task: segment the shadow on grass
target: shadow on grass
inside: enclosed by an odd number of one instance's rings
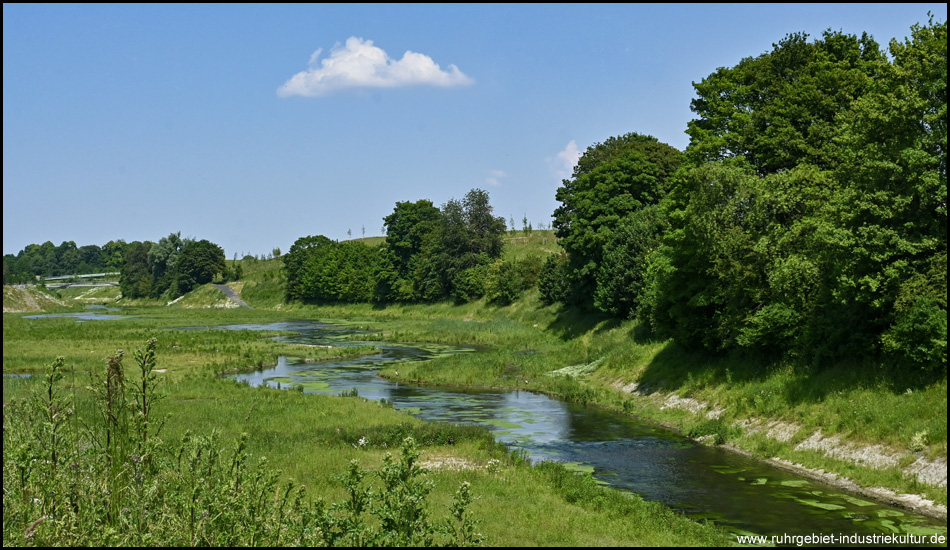
[[[640,378],[639,393],[649,394],[659,390],[676,392],[688,386],[692,388],[728,385],[767,384],[773,377],[784,377],[779,382],[784,401],[791,405],[822,402],[830,395],[859,388],[876,388],[896,394],[903,393],[910,389],[917,391],[943,379],[941,373],[908,370],[879,359],[850,359],[820,366],[748,353],[736,353],[717,355],[704,351],[689,350],[671,341],[666,347],[656,354]],[[648,340],[649,336],[635,333],[634,338],[642,337]]]
[[[620,325],[623,321],[599,312],[582,310],[562,305],[556,312],[554,321],[549,324],[548,329],[560,339],[567,341],[592,332],[602,332],[610,330]]]

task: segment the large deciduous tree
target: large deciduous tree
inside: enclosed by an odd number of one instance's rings
[[[593,306],[597,275],[601,266],[605,247],[625,218],[640,209],[658,203],[668,190],[670,179],[683,162],[682,152],[649,136],[631,133],[591,145],[579,160],[571,179],[563,181],[563,185],[557,190],[556,198],[562,204],[555,210],[553,224],[556,234],[569,257],[571,283],[567,299],[577,305],[589,307]]]
[[[690,107],[699,117],[688,123],[687,133],[692,137],[686,152],[701,163],[742,156],[760,175],[772,173],[806,163],[829,169],[839,161],[833,141],[838,132],[837,116],[849,108],[852,102],[866,93],[884,60],[884,55],[877,43],[867,33],[859,37],[826,30],[820,39],[810,42],[806,33],[789,34],[770,51],[757,57],[747,57],[733,67],[723,67],[694,85],[697,95]]]
[[[178,290],[180,294],[188,293],[197,286],[209,283],[219,274],[223,273],[225,269],[225,255],[223,249],[218,245],[207,240],[187,242],[181,251],[177,266],[177,280]]]
[[[770,356],[789,354],[818,360],[888,353],[924,369],[946,367],[946,23],[913,26],[911,39],[891,42],[891,62],[870,38],[827,32],[818,41],[807,43],[805,35],[790,35],[770,52],[718,71],[696,86],[698,97],[692,104],[699,118],[690,123],[688,154],[693,162],[671,193],[668,211],[672,229],[656,252],[649,256],[648,283],[643,311],[661,333],[710,350],[749,349],[767,350]]]
[[[172,295],[179,295],[178,289],[174,287],[179,282],[178,263],[180,255],[184,247],[189,241],[182,239],[179,231],[162,238],[149,249],[148,259],[152,272],[154,281],[152,293],[154,297],[158,297],[167,292]],[[185,290],[181,294],[189,291]]]
[[[409,270],[411,259],[421,251],[426,240],[438,230],[441,223],[441,214],[439,210],[431,201],[423,199],[415,202],[397,202],[392,214],[383,218],[386,230],[386,245],[395,256],[395,266],[400,277],[405,277]]]
[[[153,277],[148,260],[148,253],[153,243],[136,241],[126,245],[123,255],[124,259],[123,266],[120,273],[120,289],[124,298],[141,298],[148,297],[152,291]]]
[[[320,254],[322,249],[332,245],[333,241],[322,235],[298,238],[287,253],[282,257],[286,273],[286,299],[290,301],[303,300],[306,294],[304,278],[308,266],[317,254]]]

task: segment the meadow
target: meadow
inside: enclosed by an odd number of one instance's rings
[[[697,524],[660,506],[604,487],[555,465],[535,467],[497,443],[484,429],[426,423],[379,403],[352,396],[324,396],[246,386],[220,378],[219,373],[271,365],[279,354],[305,356],[312,360],[369,351],[363,348],[312,348],[268,340],[274,333],[180,328],[316,317],[313,312],[140,306],[124,310],[122,320],[81,322],[71,317],[28,319],[22,314],[4,314],[4,372],[31,373],[30,377],[4,379],[4,545],[347,545],[446,544],[533,545],[720,545],[730,539],[711,526]],[[127,384],[107,390],[119,356]],[[401,532],[417,533],[419,538],[391,538]],[[147,398],[152,407],[146,415],[140,401]],[[148,437],[141,439],[143,421],[148,425]],[[126,405],[114,406],[123,391]]]
[[[372,306],[284,304],[280,260],[242,260],[244,277],[231,285],[254,309],[222,307],[220,292],[201,287],[176,303],[120,300],[122,320],[79,322],[72,318],[27,319],[23,313],[4,313],[4,373],[31,373],[29,378],[4,378],[4,449],[23,449],[4,453],[4,545],[237,544],[484,544],[501,546],[724,545],[735,540],[710,525],[696,523],[657,504],[603,486],[553,463],[535,467],[478,428],[426,423],[383,404],[352,396],[324,396],[246,386],[220,378],[221,373],[272,366],[280,355],[296,355],[315,360],[374,351],[365,347],[314,348],[271,340],[278,333],[187,328],[232,324],[258,324],[293,319],[338,322],[371,331],[379,340],[478,346],[480,353],[452,355],[380,371],[382,376],[409,383],[527,389],[629,414],[670,427],[693,438],[765,459],[776,457],[808,468],[841,474],[864,487],[881,487],[946,504],[946,378],[900,375],[879,364],[842,364],[816,368],[735,355],[708,357],[647,336],[638,324],[541,304],[535,290],[505,308],[485,303]],[[116,412],[103,403],[107,366],[122,349],[128,380],[151,378],[157,397],[152,415],[155,464],[150,483],[177,489],[153,498],[152,510],[136,509],[147,483],[134,486],[133,463],[119,475],[103,453],[101,440]],[[881,465],[804,444],[817,434],[835,438],[839,449],[885,449],[895,460]],[[408,502],[426,502],[411,517],[426,540],[383,539]],[[182,457],[215,456],[203,495],[185,478]],[[233,510],[240,480],[257,479],[259,508],[215,516],[214,510]],[[550,254],[551,236],[539,231],[507,246],[508,254]],[[45,308],[75,311],[84,301],[64,289]],[[944,485],[914,474],[913,465],[942,463]],[[143,378],[134,350],[145,350],[153,337],[155,364]],[[117,502],[84,501],[120,478],[128,483],[110,493]],[[249,523],[286,524],[284,528],[235,534],[238,525]],[[52,385],[47,373],[60,355],[64,358]],[[61,449],[56,461],[50,456],[52,433]],[[401,502],[380,500],[387,494],[404,495]],[[66,468],[65,456],[85,468]],[[92,513],[112,507],[112,515]],[[77,503],[64,511],[63,500]]]

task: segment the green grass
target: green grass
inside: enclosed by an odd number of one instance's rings
[[[558,243],[553,230],[533,230],[529,235],[522,231],[508,231],[503,238],[505,243],[504,256],[505,259],[520,259],[530,254],[534,254],[539,255],[544,258],[551,254],[561,253],[562,249]]]
[[[553,306],[541,307],[535,290],[507,308],[477,302],[460,306],[445,304],[375,308],[365,305],[309,307],[300,309],[325,318],[356,320],[372,326],[391,340],[477,345],[483,353],[445,358],[424,364],[400,367],[398,379],[405,381],[486,387],[524,387],[653,419],[686,434],[712,430],[704,416],[662,406],[661,397],[671,393],[696,399],[725,412],[714,441],[727,442],[764,458],[775,456],[801,462],[806,466],[848,474],[863,486],[883,485],[899,492],[915,492],[946,504],[946,488],[924,486],[892,469],[879,470],[845,463],[818,454],[794,451],[795,444],[819,430],[825,436],[838,436],[844,443],[858,446],[883,445],[895,451],[931,459],[946,459],[947,377],[928,378],[897,373],[884,363],[841,363],[814,368],[741,356],[715,357],[686,351],[672,342],[652,340],[635,321],[619,321]],[[800,434],[789,443],[771,441],[763,447],[758,438],[730,425],[749,421],[793,423],[800,426]],[[523,244],[507,243],[506,256],[554,253],[552,234],[535,231]],[[581,378],[546,376],[550,371],[600,361],[593,373]],[[636,395],[617,391],[634,383],[641,389]],[[395,369],[387,369],[382,374],[395,377]],[[281,306],[295,311],[303,306]]]
[[[239,386],[213,377],[217,372],[271,365],[279,354],[292,352],[290,346],[266,339],[262,332],[181,330],[176,327],[302,319],[337,320],[374,331],[384,340],[476,346],[480,353],[458,354],[383,370],[381,374],[401,381],[480,387],[525,388],[633,414],[697,437],[707,435],[763,458],[776,457],[847,476],[861,484],[920,494],[946,504],[946,488],[924,486],[892,469],[874,469],[794,448],[798,442],[818,430],[855,445],[884,445],[911,457],[946,458],[947,377],[923,378],[896,374],[884,364],[848,363],[811,368],[740,356],[711,357],[686,351],[672,342],[653,340],[635,323],[539,304],[536,290],[506,308],[484,303],[374,306],[368,305],[307,306],[283,303],[282,260],[242,260],[244,278],[232,285],[255,310],[190,307],[214,304],[221,295],[212,289],[199,290],[172,307],[142,300],[124,313],[141,316],[118,322],[76,323],[74,319],[49,319],[30,323],[17,314],[4,314],[4,372],[38,372],[56,355],[64,355],[68,365],[75,365],[75,385],[81,386],[115,349],[134,350],[152,335],[158,337],[158,352],[168,395],[161,407],[170,417],[166,432],[170,441],[189,430],[218,428],[226,439],[248,431],[250,452],[266,456],[287,475],[336,500],[345,494],[333,477],[344,471],[350,458],[359,458],[367,467],[379,467],[387,449],[405,433],[430,443],[422,455],[458,457],[476,466],[470,470],[432,472],[437,488],[430,497],[437,506],[447,505],[457,484],[468,480],[479,499],[472,506],[491,545],[722,544],[724,539],[668,512],[609,491],[589,497],[582,478],[530,467],[507,455],[481,435],[454,436],[455,445],[440,444],[438,435],[449,428],[431,427],[377,403]],[[558,252],[551,232],[536,231],[524,241],[520,232],[506,246],[507,258]],[[794,422],[801,430],[787,443],[735,427],[750,420]],[[723,411],[719,420],[663,405],[663,398],[671,393],[698,400]],[[32,381],[9,381],[4,383],[4,402],[27,391]],[[374,444],[360,449],[353,445],[365,436]],[[502,460],[502,467],[488,468],[492,460]],[[576,376],[550,375],[562,369]],[[624,521],[626,517],[644,517],[643,522]],[[637,393],[619,390],[638,384]]]
[[[128,320],[77,323],[73,318],[24,319],[22,315],[4,314],[4,372],[33,372],[32,379],[10,379],[4,383],[5,424],[10,421],[7,405],[37,390],[42,378],[38,376],[54,355],[64,355],[67,368],[62,388],[74,393],[71,424],[77,433],[100,418],[88,390],[92,374],[103,371],[106,357],[123,348],[127,359],[151,336],[157,337],[159,391],[165,395],[153,413],[167,419],[160,437],[171,450],[189,433],[209,435],[213,429],[225,451],[246,432],[249,461],[266,456],[273,471],[281,471],[280,478],[305,484],[309,495],[340,503],[347,495],[336,477],[346,472],[350,460],[358,459],[364,468],[381,469],[386,453],[394,451],[406,436],[411,436],[423,446],[421,459],[450,457],[463,461],[470,469],[433,471],[428,477],[436,485],[429,498],[433,515],[443,515],[460,483],[469,482],[476,499],[469,509],[490,545],[583,545],[650,544],[722,545],[730,540],[717,530],[691,522],[661,507],[602,488],[570,488],[571,479],[558,472],[533,468],[495,443],[484,429],[426,423],[382,404],[358,398],[324,396],[246,386],[215,377],[216,373],[235,368],[254,368],[275,359],[277,354],[317,353],[308,347],[277,343],[267,338],[275,333],[243,331],[185,330],[178,327],[241,323],[261,323],[287,318],[281,311],[171,307],[130,309]],[[453,340],[466,340],[468,320],[445,320]],[[344,310],[295,310],[294,317],[315,319]],[[518,324],[501,324],[499,334],[504,341],[520,338]],[[75,539],[72,542],[92,544],[134,539]],[[5,545],[23,544],[23,539],[9,538],[5,528]],[[596,496],[588,503],[575,496],[590,492]],[[423,313],[416,310],[409,316],[424,324]],[[8,533],[23,533],[30,525],[22,525]]]
[[[121,292],[118,286],[107,286],[103,287],[65,287],[52,292],[67,303],[71,301],[82,304],[108,304],[113,303],[120,298]]]

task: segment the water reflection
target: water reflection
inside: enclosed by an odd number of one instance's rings
[[[400,409],[430,421],[480,424],[493,431],[497,439],[527,452],[532,461],[549,460],[585,465],[601,481],[666,505],[698,519],[708,519],[739,533],[771,534],[854,533],[905,533],[922,534],[945,533],[947,524],[851,495],[719,448],[700,445],[667,430],[609,411],[579,406],[525,391],[465,391],[449,388],[411,386],[388,381],[376,376],[379,368],[394,361],[421,361],[451,350],[444,347],[419,348],[372,341],[381,350],[379,354],[344,360],[310,363],[282,356],[274,369],[232,376],[253,386],[291,387],[301,385],[306,392],[336,395],[356,388],[360,396],[372,400],[386,399]],[[283,340],[320,345],[365,345],[346,339],[348,333],[339,327],[308,323],[281,323],[266,325],[242,325],[222,328],[261,330],[293,330],[296,334]]]
[[[79,322],[95,320],[119,320],[137,317],[132,315],[110,314],[94,312],[81,312],[59,313],[41,314],[24,316],[25,319],[62,318],[74,318]],[[85,309],[90,310],[119,312],[122,308],[112,308],[102,305],[86,305]]]

